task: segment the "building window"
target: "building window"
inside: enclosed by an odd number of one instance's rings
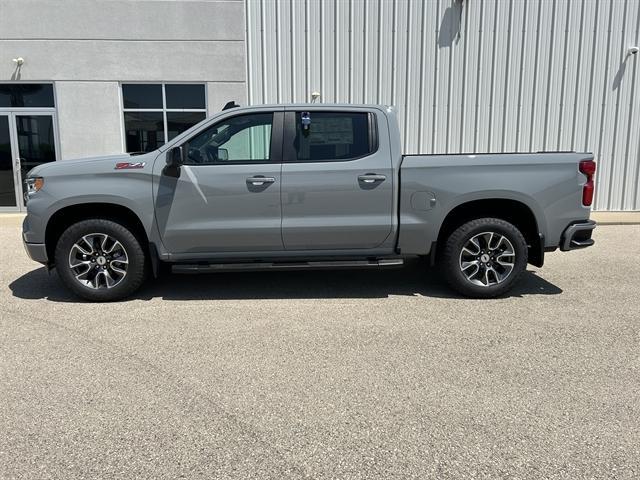
[[[132,84],[122,84],[122,88],[124,123],[127,152],[144,152],[153,151],[189,128],[206,118],[205,84],[148,84],[134,83]]]
[[[54,108],[54,103],[53,84],[41,84],[25,83],[23,84],[0,84],[0,108],[35,108],[39,107],[46,108]]]

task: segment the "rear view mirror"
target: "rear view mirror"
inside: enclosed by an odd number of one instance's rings
[[[183,149],[180,147],[174,147],[167,152],[166,162],[166,166],[163,171],[163,173],[169,176],[179,177],[180,173],[180,167],[184,162],[183,153]]]
[[[311,119],[310,112],[301,112],[301,122],[302,128],[304,131],[308,131],[311,124]]]

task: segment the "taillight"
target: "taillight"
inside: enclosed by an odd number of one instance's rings
[[[583,187],[582,202],[584,206],[591,206],[593,201],[594,191],[594,182],[593,177],[596,171],[596,163],[592,160],[583,160],[579,162],[579,171],[587,176],[587,180]]]

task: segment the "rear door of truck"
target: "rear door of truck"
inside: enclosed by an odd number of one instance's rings
[[[360,110],[312,109],[308,111],[291,107],[285,114],[281,194],[282,212],[282,234],[285,250],[316,250],[373,249],[384,243],[392,229],[393,201],[393,172],[388,136],[379,136],[379,118],[375,111]]]

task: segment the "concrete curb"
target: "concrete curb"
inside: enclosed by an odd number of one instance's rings
[[[616,212],[592,212],[591,218],[601,225],[615,225],[636,224],[640,224],[640,211],[620,211]]]
[[[21,225],[26,214],[20,213],[0,213],[0,226],[8,226]]]

